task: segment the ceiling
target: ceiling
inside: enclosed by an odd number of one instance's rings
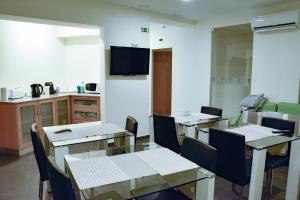
[[[285,3],[299,0],[104,0],[104,1],[121,5],[150,11],[179,17],[183,17],[190,20],[199,20],[212,17],[229,13],[247,10],[281,3]]]

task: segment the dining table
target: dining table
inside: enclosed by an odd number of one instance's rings
[[[137,199],[144,196],[169,190],[174,190],[183,192],[193,196],[197,200],[213,200],[214,196],[214,191],[215,175],[203,168],[168,149],[160,146],[157,143],[149,143],[132,146],[126,146],[94,151],[65,155],[66,171],[71,178],[79,194],[85,199]]]

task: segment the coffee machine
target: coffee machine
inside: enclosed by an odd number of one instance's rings
[[[49,86],[49,92],[50,96],[51,94],[55,94],[56,92],[56,90],[54,88],[53,82],[47,82],[46,81],[45,86]]]

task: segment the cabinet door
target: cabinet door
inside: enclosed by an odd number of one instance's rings
[[[60,99],[56,100],[56,111],[57,121],[57,125],[63,125],[68,124],[70,123],[70,119],[69,104],[69,98],[63,98],[65,99]]]
[[[54,124],[54,119],[53,106],[54,104],[52,100],[50,101],[42,101],[38,103],[38,107],[39,111],[38,115],[39,121],[39,126],[42,127],[53,126]]]
[[[83,97],[75,96],[71,98],[72,100],[72,123],[76,123],[89,122],[96,121],[100,120],[100,98],[98,97]]]
[[[30,130],[33,123],[36,123],[36,107],[35,103],[30,103],[32,104],[26,104],[20,105],[20,115],[21,133],[21,146],[26,146],[26,145],[31,143],[31,137]]]

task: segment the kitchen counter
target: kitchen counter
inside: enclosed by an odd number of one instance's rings
[[[61,92],[56,94],[50,95],[42,95],[39,97],[24,96],[23,98],[15,99],[10,99],[7,101],[2,101],[0,98],[0,103],[22,103],[36,101],[40,100],[44,100],[61,97],[72,96],[76,96],[93,97],[100,97],[100,94],[85,93],[67,92]]]

